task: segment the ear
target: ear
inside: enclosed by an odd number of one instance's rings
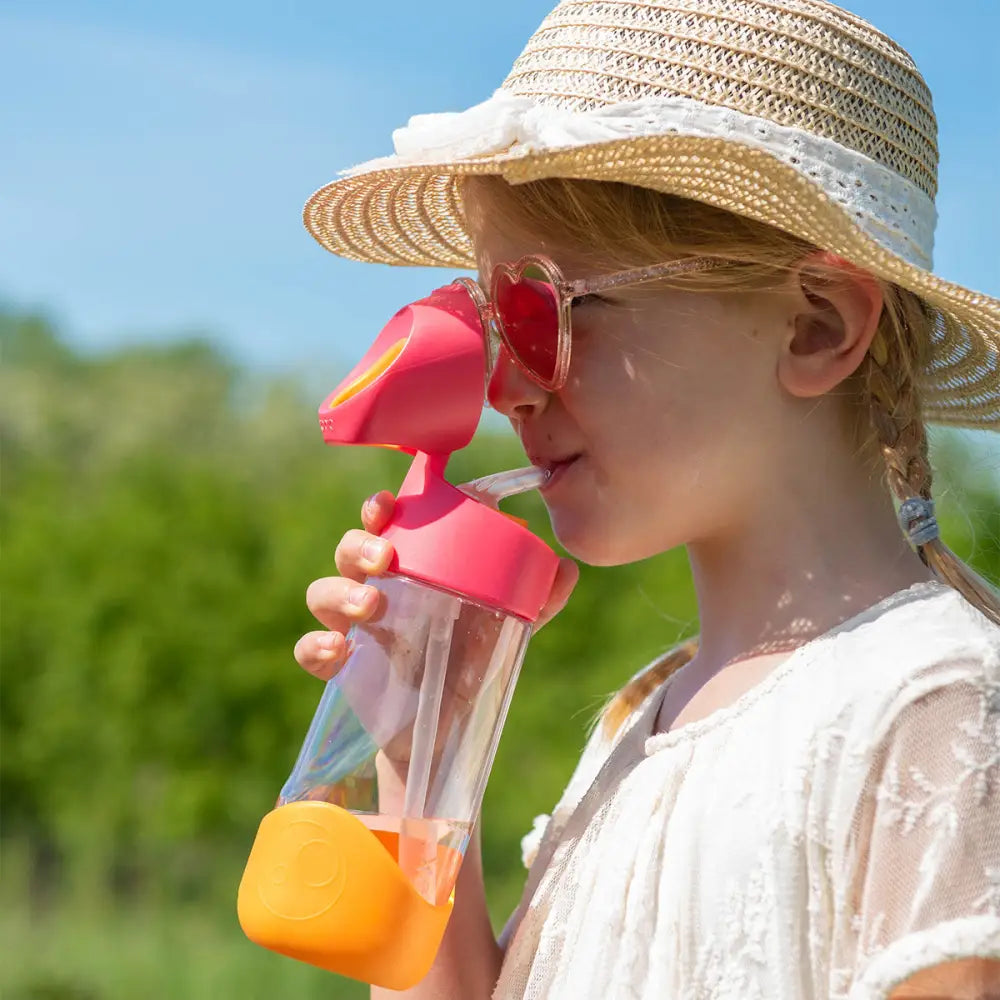
[[[819,396],[833,389],[859,367],[874,337],[884,304],[882,290],[873,276],[833,253],[821,251],[809,255],[800,262],[790,276],[793,300],[787,335],[783,338],[777,372],[779,380],[787,391],[797,397]]]

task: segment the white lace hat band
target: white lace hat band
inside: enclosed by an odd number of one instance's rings
[[[463,112],[418,115],[392,134],[397,155],[343,172],[343,177],[370,170],[378,163],[389,165],[431,163],[445,159],[460,159],[517,150],[520,156],[620,139],[664,135],[725,139],[763,150],[822,187],[830,198],[843,206],[869,235],[917,267],[931,268],[936,211],[932,199],[913,183],[861,153],[798,128],[780,125],[730,108],[710,105],[687,97],[658,96],[581,111],[550,106],[498,89],[490,99]]]

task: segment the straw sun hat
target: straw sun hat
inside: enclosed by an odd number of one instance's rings
[[[476,261],[461,209],[459,185],[464,174],[495,174],[514,184],[555,177],[623,182],[691,198],[782,228],[918,295],[936,311],[932,358],[920,381],[925,419],[958,426],[1000,430],[1000,302],[931,274],[938,154],[931,94],[907,52],[864,20],[821,0],[562,0],[537,29],[500,88],[487,100],[463,112],[419,115],[394,133],[395,154],[356,166],[312,195],[304,210],[305,225],[322,246],[339,255],[361,261],[475,269]]]

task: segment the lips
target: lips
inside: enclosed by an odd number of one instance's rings
[[[582,457],[582,453],[574,453],[561,458],[534,456],[529,456],[533,465],[548,470],[550,475],[546,483],[540,488],[540,492],[545,493],[551,490],[569,469]]]
[[[567,466],[580,457],[581,453],[573,453],[561,458],[549,457],[544,457],[536,455],[529,455],[529,459],[534,467],[547,469],[553,476],[560,467]]]

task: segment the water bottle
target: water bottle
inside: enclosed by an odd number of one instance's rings
[[[471,440],[482,410],[487,354],[478,314],[465,290],[452,284],[398,311],[361,361],[320,407],[320,424],[327,443],[387,445],[415,455],[382,536],[393,544],[394,556],[386,575],[365,581],[380,592],[376,613],[347,633],[347,660],[327,684],[297,760],[273,810],[262,819],[239,889],[238,915],[246,936],[271,950],[368,983],[401,991],[419,982],[432,965],[453,907],[455,882],[474,826],[531,629],[551,589],[559,559],[551,549],[497,505],[503,497],[542,485],[547,473],[538,469],[513,470],[454,487],[443,478],[448,457]]]

